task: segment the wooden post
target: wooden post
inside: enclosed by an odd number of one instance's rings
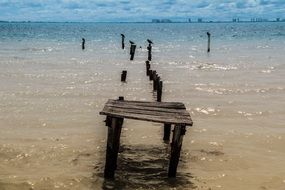
[[[148,60],[151,61],[152,59],[152,47],[150,42],[147,48],[148,52]]]
[[[127,71],[125,70],[123,70],[121,76],[121,82],[125,82],[126,81]]]
[[[126,48],[125,47],[125,45],[124,41],[125,37],[124,34],[121,34],[122,38],[122,49]]]
[[[162,94],[163,81],[160,81],[159,84],[157,91],[157,102],[161,102]]]
[[[124,96],[119,96],[118,100],[120,101],[124,101]],[[124,121],[125,120],[122,120],[122,126]]]
[[[179,161],[181,148],[182,146],[183,137],[185,134],[186,130],[184,125],[176,125],[173,132],[173,136],[171,146],[171,155],[169,164],[168,177],[176,177],[177,168]]]
[[[149,76],[150,65],[149,61],[146,61],[146,75]]]
[[[153,71],[151,70],[149,70],[149,80],[153,80]]]
[[[109,126],[111,122],[111,117],[107,116],[105,121],[103,122],[105,122],[105,126]]]
[[[82,38],[82,50],[86,49],[85,48],[85,38]]]
[[[153,76],[153,91],[156,91],[157,89],[156,85],[157,83],[158,75],[155,73]]]
[[[148,60],[151,61],[152,59],[152,46],[153,42],[149,39],[147,39],[147,41],[149,44],[147,48],[148,52]]]
[[[104,177],[107,178],[111,179],[114,178],[115,171],[117,167],[117,160],[120,142],[120,137],[123,120],[123,118],[119,118],[111,117],[111,122],[109,126],[108,127],[107,149],[106,152],[106,160],[105,164]]]
[[[149,70],[149,80],[153,79],[152,78],[152,70]]]
[[[130,56],[131,54],[130,60],[133,60],[134,58],[136,47],[136,45],[132,44],[131,43],[130,52]]]
[[[155,80],[153,82],[153,90],[156,91],[158,90],[158,87],[160,82],[160,78],[157,74],[155,77]]]
[[[211,35],[208,31],[207,33],[208,39],[208,45],[207,52],[210,52],[210,41]]]
[[[169,141],[170,139],[171,128],[171,124],[164,124],[164,133],[163,140],[165,141]]]

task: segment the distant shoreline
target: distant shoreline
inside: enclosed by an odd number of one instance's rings
[[[167,22],[94,22],[81,22],[71,21],[65,22],[47,21],[0,21],[0,23],[119,23],[117,24],[123,23],[121,24],[127,23],[125,24],[132,23],[140,23],[145,24],[143,23],[154,24],[174,24],[179,23],[196,24],[203,24],[220,23],[284,23],[285,21],[285,20],[281,20],[283,21],[255,21],[257,22],[249,21],[241,21],[237,22],[229,21],[213,21],[195,22],[181,22],[177,21]]]

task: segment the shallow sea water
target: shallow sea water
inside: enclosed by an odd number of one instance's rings
[[[197,189],[205,190],[224,189],[281,190],[285,189],[285,77],[285,23],[153,24],[113,24],[77,23],[5,23],[0,26],[0,189],[150,189]],[[188,129],[184,139],[178,171],[177,179],[167,180],[167,169],[170,147],[162,141],[163,129],[160,124],[129,120],[125,120],[121,140],[121,144],[115,181],[104,181],[103,176],[107,132],[103,117],[99,113],[108,99],[123,96],[129,100],[155,101],[155,95],[152,91],[152,84],[145,75],[145,68],[147,37],[154,42],[152,68],[156,69],[164,82],[163,101],[179,101],[185,104],[193,119],[194,126]],[[122,50],[120,46],[120,33],[126,34],[126,41],[131,40],[138,44],[134,62],[129,61],[128,49]],[[206,53],[207,31],[212,33],[212,44],[211,53]],[[119,81],[122,69],[128,70],[127,82],[123,84]],[[81,50],[81,37],[86,38],[86,51]]]

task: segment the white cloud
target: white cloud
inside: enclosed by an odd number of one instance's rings
[[[54,21],[148,21],[152,18],[157,18],[186,19],[189,17],[196,18],[201,17],[206,19],[221,20],[229,20],[233,17],[251,18],[252,17],[263,17],[272,18],[284,16],[285,8],[285,0],[203,0],[199,1],[189,0],[154,0],[150,1],[128,0],[54,0],[24,0],[0,0],[0,20],[11,20]]]

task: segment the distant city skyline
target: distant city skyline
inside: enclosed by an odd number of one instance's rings
[[[148,2],[144,1],[124,0],[86,0],[82,1],[78,0],[24,0],[0,0],[0,20],[11,21],[44,21],[67,22],[151,22],[152,19],[170,19],[174,21],[186,21],[190,18],[193,22],[199,18],[209,21],[231,21],[236,18],[247,21],[253,18],[276,20],[276,18],[285,19],[285,0],[203,0],[199,1],[183,0],[153,0]]]

